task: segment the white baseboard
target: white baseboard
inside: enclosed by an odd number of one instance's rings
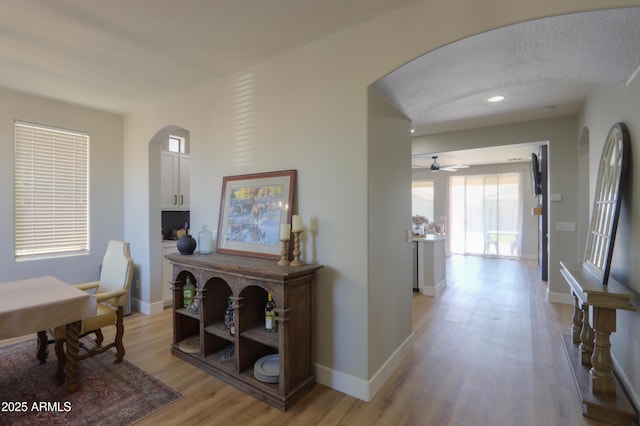
[[[547,301],[550,302],[565,304],[572,305],[575,303],[573,295],[568,293],[564,293],[550,292],[547,288]]]
[[[163,301],[152,303],[143,302],[137,299],[132,298],[131,305],[132,303],[132,309],[140,312],[146,315],[153,315],[158,314],[163,312],[164,308],[164,303]]]
[[[399,365],[400,363],[413,347],[414,334],[412,332],[409,337],[398,347],[371,379],[367,381],[329,368],[316,363],[316,381],[321,384],[367,402],[372,399]]]
[[[366,381],[324,366],[317,363],[315,367],[316,377],[316,381],[321,384],[364,401],[368,401],[367,396],[368,394]]]
[[[440,282],[433,287],[427,286],[420,288],[420,292],[425,295],[430,296],[434,296],[434,297],[440,294],[446,288],[447,282],[446,278]]]
[[[621,386],[637,414],[640,412],[640,396],[638,395],[629,379],[613,354],[612,353],[612,358],[614,367],[614,371],[615,375],[619,381]]]

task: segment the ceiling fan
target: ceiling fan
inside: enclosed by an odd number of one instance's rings
[[[454,172],[460,169],[465,169],[469,167],[468,165],[464,165],[460,164],[441,166],[437,160],[438,156],[432,156],[433,162],[430,166],[429,169],[433,172],[443,171],[447,171]]]

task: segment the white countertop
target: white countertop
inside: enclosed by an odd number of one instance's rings
[[[446,236],[445,235],[435,234],[427,234],[423,237],[412,237],[412,241],[419,241],[417,242],[426,241],[442,241],[446,240]]]

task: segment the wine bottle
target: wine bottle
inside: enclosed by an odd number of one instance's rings
[[[229,297],[228,300],[228,305],[226,309],[224,318],[225,328],[229,330],[230,331],[230,335],[235,335],[235,328],[232,333],[232,327],[236,328],[235,327],[234,323],[235,311],[233,307],[233,301],[231,297]]]
[[[269,292],[268,296],[268,300],[265,306],[265,327],[266,331],[271,332],[276,332],[277,330],[275,307],[276,306],[272,298],[272,296]]]
[[[230,336],[235,336],[236,331],[235,320],[235,311],[234,309],[232,316],[230,324],[229,329]]]
[[[191,280],[191,276],[187,276],[186,281],[186,283],[183,288],[183,303],[185,308],[188,308],[194,302],[195,290],[195,286]]]

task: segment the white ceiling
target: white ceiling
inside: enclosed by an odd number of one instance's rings
[[[529,162],[531,158],[531,153],[539,153],[540,143],[529,143],[527,144],[516,144],[497,147],[486,147],[456,151],[438,152],[413,155],[412,162],[413,169],[429,169],[433,161],[433,156],[438,156],[437,160],[441,169],[446,167],[459,165],[470,166],[510,163],[520,163]]]
[[[0,18],[0,86],[119,113],[124,113],[216,79],[354,25],[371,19],[408,4],[411,0],[112,0],[3,0]]]
[[[192,88],[403,6],[414,0],[195,0],[134,0],[3,0],[0,18],[0,86],[118,113],[125,113]],[[577,113],[593,83],[624,84],[640,66],[640,7],[562,16],[517,24],[456,42],[428,54],[398,69],[377,83],[376,88],[413,120],[417,135],[444,132]],[[497,92],[507,97],[504,102],[490,105],[484,100]],[[555,106],[552,111],[542,111],[546,106]]]

